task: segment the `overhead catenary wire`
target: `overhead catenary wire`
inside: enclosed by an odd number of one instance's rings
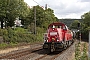
[[[40,6],[41,6],[37,1],[33,0],[33,1],[39,5]]]
[[[41,0],[45,3],[43,4],[47,4],[48,7],[52,7],[48,4],[43,0]],[[33,0],[34,2],[40,6],[43,6],[41,5],[37,2],[37,1]]]

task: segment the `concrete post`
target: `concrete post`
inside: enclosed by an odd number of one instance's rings
[[[81,30],[79,35],[80,39],[80,44],[81,42]]]
[[[88,54],[89,52],[88,56],[90,60],[90,29],[89,31],[89,51]]]

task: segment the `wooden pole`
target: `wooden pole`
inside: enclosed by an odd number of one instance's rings
[[[36,5],[34,8],[34,13],[35,25],[35,36],[36,34]]]

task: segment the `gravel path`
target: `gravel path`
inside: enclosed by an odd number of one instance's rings
[[[55,59],[56,60],[71,60],[75,59],[75,44],[71,45],[73,46],[69,46],[71,47],[62,54]]]

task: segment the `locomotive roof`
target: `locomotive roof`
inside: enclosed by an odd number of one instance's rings
[[[60,25],[65,26],[65,24],[61,22],[53,22],[55,23],[51,23],[48,27],[52,26],[53,25]]]

